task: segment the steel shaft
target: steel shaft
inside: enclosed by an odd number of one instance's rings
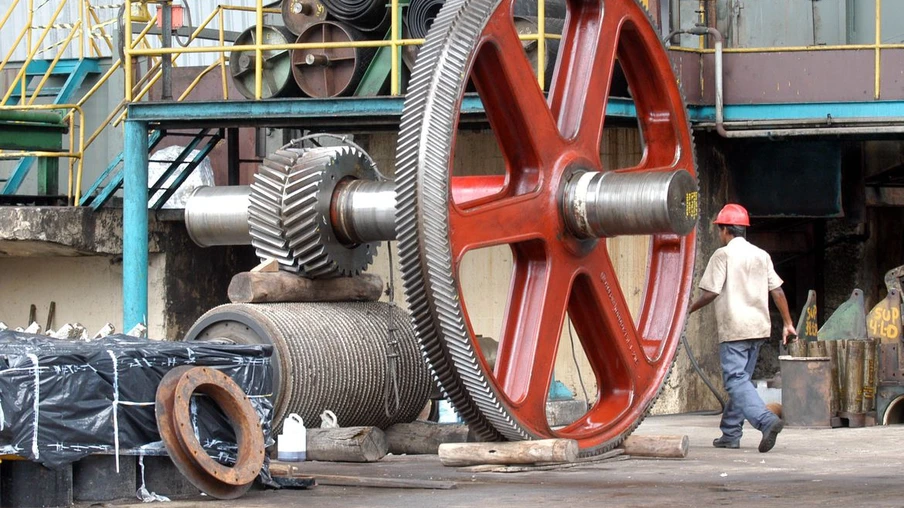
[[[683,236],[692,231],[697,221],[697,185],[695,179],[685,170],[626,173],[610,172],[580,172],[575,174],[566,185],[563,202],[563,214],[570,230],[577,236],[588,238],[610,237],[622,235],[642,235],[672,233]]]
[[[248,220],[250,186],[209,187],[205,186],[195,190],[186,203],[184,219],[189,236],[198,245],[204,247],[219,245],[246,245],[251,244]]]
[[[566,185],[562,197],[562,212],[569,230],[578,237],[594,238],[624,235],[672,234],[685,235],[695,227],[697,215],[697,183],[686,170],[661,172],[626,173],[606,172],[577,172]],[[330,219],[341,243],[347,245],[396,240],[395,224],[396,202],[394,183],[355,179],[345,179],[337,184],[332,194],[330,209]],[[248,223],[248,186],[200,187],[187,202],[185,213],[185,223],[191,238],[200,246],[251,244]],[[503,177],[464,177],[454,179],[467,187],[470,198],[493,194],[503,187]]]

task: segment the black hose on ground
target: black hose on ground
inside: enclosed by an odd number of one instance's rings
[[[687,341],[685,334],[681,334],[681,341],[692,365],[695,371],[700,377],[718,401],[720,405],[720,410],[706,410],[683,413],[679,414],[686,415],[718,415],[724,412],[726,404],[720,394],[715,388],[709,379],[701,369]]]

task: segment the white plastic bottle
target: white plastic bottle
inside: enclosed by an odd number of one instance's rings
[[[278,460],[290,462],[298,462],[306,460],[306,430],[302,419],[297,413],[291,413],[284,419],[282,433],[277,436],[277,452]]]

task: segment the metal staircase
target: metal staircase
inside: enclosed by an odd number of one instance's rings
[[[23,88],[26,97],[32,97],[36,94],[38,98],[52,98],[51,104],[58,105],[71,104],[78,96],[78,92],[89,77],[101,74],[100,58],[82,58],[80,59],[60,59],[55,64],[50,60],[34,60],[29,62],[23,76],[12,84],[13,92],[3,106],[15,106],[23,101]],[[0,183],[4,184],[0,195],[14,195],[28,175],[33,165],[37,159],[39,168],[38,185],[38,193],[44,195],[53,195],[58,193],[58,158],[26,156],[20,159],[7,179],[0,178]],[[43,77],[49,73],[49,79],[45,81],[53,85],[45,87]],[[16,123],[7,124],[7,128],[16,129]],[[23,128],[34,129],[33,125],[23,125]],[[34,149],[44,149],[43,144]],[[30,112],[22,111],[22,115]],[[61,149],[61,145],[55,149]]]

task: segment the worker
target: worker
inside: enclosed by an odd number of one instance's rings
[[[723,434],[712,442],[714,447],[739,449],[744,418],[763,434],[757,450],[764,453],[772,449],[784,425],[780,417],[769,411],[756,391],[751,379],[762,343],[771,335],[771,323],[768,305],[768,294],[772,297],[783,319],[782,340],[784,344],[796,334],[781,285],[783,281],[776,274],[769,254],[746,241],[746,229],[749,225],[749,217],[745,208],[737,204],[726,204],[713,222],[718,227],[721,246],[710,258],[699,285],[702,294],[689,307],[692,313],[715,301],[715,307],[724,387],[731,399],[724,409],[720,425]]]

